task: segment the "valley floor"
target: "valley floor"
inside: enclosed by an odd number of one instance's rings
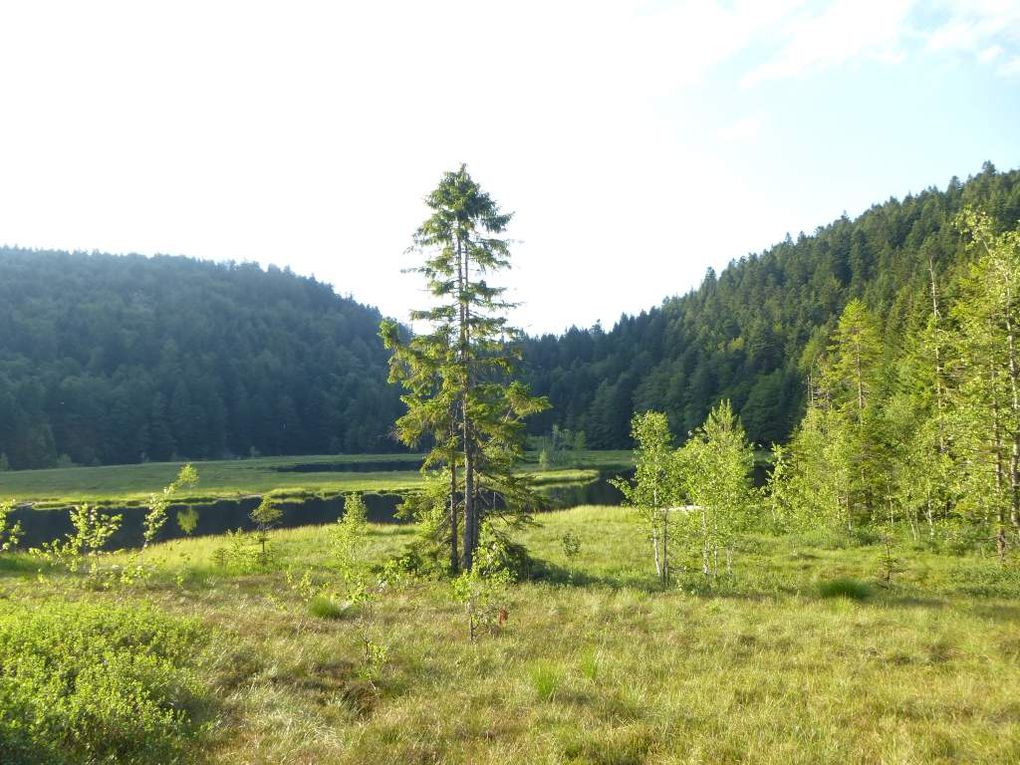
[[[844,763],[1019,762],[1020,758],[1020,568],[985,558],[900,547],[898,571],[887,586],[879,585],[879,549],[870,546],[812,546],[811,540],[763,537],[744,543],[734,557],[734,575],[707,587],[698,572],[680,573],[676,587],[661,592],[655,585],[645,533],[633,512],[620,508],[586,507],[547,515],[523,539],[542,566],[542,578],[517,584],[509,593],[506,624],[469,642],[463,606],[454,601],[449,582],[406,580],[388,587],[374,602],[336,619],[317,616],[300,594],[300,576],[307,571],[322,582],[338,575],[331,569],[323,526],[273,532],[280,565],[268,572],[232,571],[213,562],[219,538],[174,541],[145,551],[159,573],[147,584],[86,591],[67,574],[38,573],[35,559],[0,555],[0,609],[43,612],[60,600],[153,608],[199,625],[207,638],[186,662],[203,699],[189,711],[197,723],[183,736],[182,761],[220,763]],[[410,527],[372,526],[370,556],[380,563],[400,550],[414,532]],[[569,560],[561,540],[568,531],[578,535],[581,552]]]

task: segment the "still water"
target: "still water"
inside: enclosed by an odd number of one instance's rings
[[[224,500],[191,506],[198,512],[198,521],[192,535],[196,536],[222,534],[229,530],[254,528],[249,513],[260,503],[260,497],[252,496],[231,500]],[[24,533],[19,548],[35,547],[73,532],[68,509],[36,510],[29,507],[19,507],[11,513],[10,520],[20,522]],[[552,509],[564,508],[585,504],[617,505],[623,497],[609,482],[608,476],[585,483],[547,487],[542,490]],[[309,498],[299,502],[280,502],[277,506],[284,512],[278,527],[328,524],[336,521],[343,513],[344,498],[339,496],[330,498]],[[123,524],[107,545],[112,549],[141,546],[143,522],[147,507],[106,508],[109,514],[123,514]],[[363,493],[369,520],[378,523],[398,523],[395,510],[403,499],[399,493]],[[168,521],[159,535],[160,541],[186,536],[177,522],[177,513],[186,509],[186,505],[171,505]]]

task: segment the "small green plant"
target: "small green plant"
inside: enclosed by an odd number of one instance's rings
[[[233,531],[228,530],[223,537],[224,543],[213,551],[212,556],[213,562],[222,568],[231,568],[246,571],[257,564],[258,551],[254,548],[251,535],[240,528]]]
[[[579,664],[579,669],[583,677],[590,681],[594,682],[598,677],[602,660],[601,652],[594,649],[588,649],[581,657]]]
[[[890,522],[880,526],[880,540],[881,548],[879,556],[879,580],[883,586],[891,586],[894,576],[902,570],[902,563],[897,553],[898,542],[894,527]]]
[[[343,514],[330,531],[329,542],[330,551],[334,562],[340,573],[344,590],[344,599],[353,605],[357,605],[370,599],[371,595],[369,591],[365,565],[365,549],[368,531],[367,510],[361,494],[352,493],[345,496]]]
[[[84,504],[71,509],[70,520],[74,530],[61,540],[54,540],[30,551],[48,561],[62,565],[71,573],[85,572],[90,578],[98,578],[102,575],[101,566],[101,557],[104,553],[104,548],[108,541],[120,528],[123,518],[121,514],[111,515],[100,512],[95,506]]]
[[[284,514],[269,495],[263,495],[259,505],[250,513],[250,517],[256,526],[255,542],[261,547],[255,557],[256,566],[267,567],[274,559],[274,552],[269,545],[269,531],[276,526]]]
[[[561,537],[561,546],[566,557],[571,561],[577,557],[581,550],[582,544],[578,535],[572,531],[568,531]]]
[[[364,651],[364,662],[358,673],[359,677],[373,686],[380,678],[388,657],[388,645],[377,643],[370,639],[363,638],[362,642]]]
[[[836,598],[841,598],[859,601],[865,600],[871,595],[870,590],[866,584],[855,579],[847,577],[842,577],[818,583],[818,591],[820,596],[827,599]]]
[[[560,539],[560,545],[563,549],[563,554],[567,559],[567,565],[570,566],[570,578],[573,579],[573,565],[574,561],[580,553],[580,537],[572,531],[567,531]]]
[[[21,526],[19,522],[9,523],[9,514],[14,510],[14,500],[4,502],[0,502],[0,552],[6,552],[16,547],[21,537],[22,531]]]
[[[469,639],[474,642],[482,628],[492,633],[507,622],[509,588],[514,579],[513,573],[507,565],[510,556],[502,539],[489,535],[478,548],[473,569],[461,574],[452,582],[454,598],[464,606],[467,614]]]

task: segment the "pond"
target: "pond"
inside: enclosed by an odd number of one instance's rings
[[[254,529],[249,513],[260,503],[260,496],[250,496],[236,499],[224,499],[204,504],[171,506],[168,520],[158,537],[160,541],[187,536],[178,523],[178,514],[190,507],[197,511],[197,524],[192,532],[193,536],[215,535],[238,529]],[[45,542],[60,538],[73,531],[69,508],[38,510],[23,505],[11,513],[10,520],[20,522],[24,533],[19,548],[37,547]],[[620,504],[622,497],[606,476],[584,483],[557,485],[540,488],[541,493],[549,499],[550,509],[560,509],[586,504]],[[283,528],[333,523],[343,514],[344,496],[324,497],[312,497],[299,501],[277,503],[283,514],[278,526]],[[104,508],[104,512],[123,515],[123,524],[107,545],[112,549],[139,547],[142,541],[143,520],[147,512],[145,507]],[[367,492],[363,494],[369,520],[378,523],[397,523],[396,510],[403,496],[396,492]]]

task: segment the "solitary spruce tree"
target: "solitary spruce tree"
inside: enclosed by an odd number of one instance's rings
[[[510,517],[533,506],[538,498],[512,469],[523,455],[523,417],[549,407],[546,399],[534,396],[512,376],[520,354],[515,345],[522,333],[508,324],[507,312],[515,306],[503,298],[504,288],[489,285],[487,276],[509,267],[509,242],[501,236],[512,218],[462,168],[445,174],[437,188],[425,200],[433,214],[415,231],[413,251],[424,254],[423,264],[411,270],[424,276],[435,303],[431,308],[411,311],[411,320],[427,324],[429,330],[405,340],[395,322],[383,321],[380,334],[391,352],[390,380],[404,385],[407,413],[397,420],[397,437],[410,447],[428,439],[431,447],[422,470],[447,468],[451,484],[448,503],[451,568],[471,570],[484,519],[495,514]],[[462,517],[460,557],[457,549],[458,515]]]

